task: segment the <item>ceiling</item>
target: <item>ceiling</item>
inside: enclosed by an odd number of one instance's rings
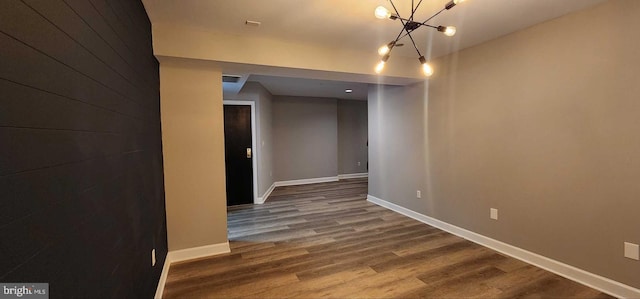
[[[394,39],[401,29],[399,21],[375,19],[373,12],[378,5],[393,9],[388,0],[237,0],[230,1],[216,0],[143,0],[152,23],[173,24],[197,28],[202,30],[236,35],[270,37],[292,42],[376,52],[377,47]],[[434,30],[422,28],[415,31],[416,45],[421,53],[427,57],[434,58],[464,49],[557,17],[592,6],[605,0],[468,0],[447,11],[428,23],[435,25],[452,25],[457,27],[458,33],[453,37],[447,37]],[[248,80],[260,82],[273,93],[292,95],[315,94],[322,96],[343,92],[348,83],[324,80],[315,81],[293,78],[282,80],[278,77],[268,76],[263,72],[258,76],[253,76]],[[424,0],[416,14],[416,20],[424,20],[444,7],[448,0]],[[409,39],[405,38],[401,40],[406,46],[394,49],[391,55],[411,57],[418,57]],[[409,17],[412,0],[393,0],[402,17]],[[249,26],[244,23],[248,20],[261,22],[261,26]],[[331,88],[331,92],[322,94],[320,87]]]

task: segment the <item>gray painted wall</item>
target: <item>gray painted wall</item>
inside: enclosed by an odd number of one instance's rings
[[[640,40],[630,37],[626,31],[617,31],[610,28],[640,28],[640,1],[609,1],[594,8],[562,17],[460,52],[435,62],[436,75],[429,81],[428,98],[423,84],[400,88],[370,89],[369,107],[370,163],[370,194],[435,218],[632,286],[640,288],[640,263],[623,257],[623,242],[640,243],[640,200],[640,138],[639,105],[640,83],[638,76]],[[499,208],[499,221],[489,220],[489,208]],[[422,199],[416,199],[415,189],[423,189]]]
[[[260,83],[254,82],[247,82],[238,94],[224,94],[224,100],[237,100],[252,101],[256,103],[256,127],[257,132],[256,141],[257,156],[258,178],[258,197],[262,197],[274,182],[273,175],[273,157],[272,110],[272,96]]]
[[[415,211],[421,212],[428,211],[426,200],[416,200],[416,190],[424,191],[424,174],[427,168],[425,161],[425,118],[426,100],[425,96],[426,88],[424,82],[408,86],[400,87],[371,86],[369,92],[369,102],[368,106],[369,118],[369,194],[382,199],[390,201]]]
[[[368,152],[367,145],[368,133],[367,122],[368,118],[367,101],[347,100],[338,100],[338,161],[338,174],[367,173]]]
[[[272,121],[273,127],[273,133],[274,177],[275,181],[281,181],[328,177],[336,176],[338,172],[337,103],[336,99],[300,97],[283,97],[279,96],[274,98],[272,105],[273,117]]]
[[[258,184],[258,196],[262,197],[275,181],[283,181],[336,176],[340,174],[367,173],[367,102],[361,101],[300,97],[273,97],[259,82],[247,82],[238,94],[224,94],[224,100],[237,100],[252,101],[256,103],[257,148]]]

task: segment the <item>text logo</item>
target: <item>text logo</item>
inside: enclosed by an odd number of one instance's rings
[[[49,287],[48,283],[0,283],[0,299],[10,298],[31,299],[29,298],[48,299],[49,297]]]

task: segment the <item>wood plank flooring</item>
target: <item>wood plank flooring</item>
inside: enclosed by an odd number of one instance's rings
[[[202,259],[173,264],[170,269],[164,293],[164,298],[462,298],[612,298],[607,295],[556,275],[383,208],[366,202],[367,179],[352,179],[338,182],[276,188],[265,204],[234,207],[228,209],[228,225],[231,253]]]

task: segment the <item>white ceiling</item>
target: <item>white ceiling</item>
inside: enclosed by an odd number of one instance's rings
[[[176,24],[214,32],[222,31],[234,35],[271,37],[287,41],[338,47],[375,52],[379,46],[393,40],[401,29],[400,21],[382,20],[376,19],[372,13],[379,4],[393,9],[388,0],[182,0],[143,0],[152,23]],[[458,51],[569,13],[589,7],[607,0],[467,0],[452,9],[444,12],[429,23],[435,25],[452,25],[458,27],[458,33],[453,37],[447,37],[430,28],[420,28],[414,32],[417,47],[424,56],[434,58]],[[344,92],[345,83],[325,80],[314,83],[309,81],[289,78],[281,80],[276,77],[265,76],[264,72],[249,79],[260,82],[273,93],[295,95],[319,93],[318,85]],[[444,7],[448,0],[424,0],[415,16],[417,20],[424,20]],[[418,57],[409,39],[403,38],[404,47],[396,49],[390,54],[409,57]],[[401,16],[406,18],[410,13],[412,0],[393,0]],[[245,25],[247,19],[263,23],[258,27]],[[323,97],[327,94],[316,94]]]

